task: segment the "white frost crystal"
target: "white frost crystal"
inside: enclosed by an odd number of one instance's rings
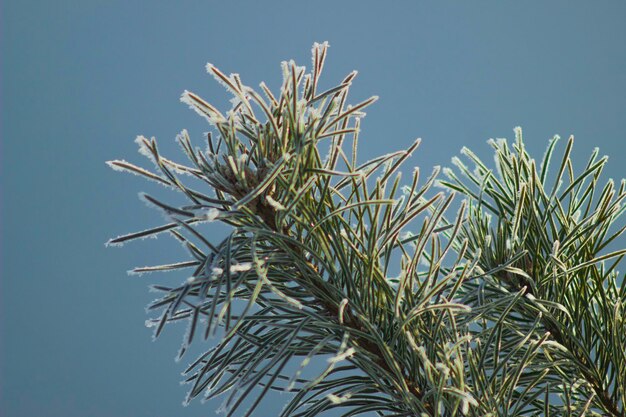
[[[248,271],[252,268],[252,264],[249,262],[245,262],[239,264],[231,265],[230,270],[231,273],[245,272]]]

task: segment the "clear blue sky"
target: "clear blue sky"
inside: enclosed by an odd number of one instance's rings
[[[528,147],[539,158],[552,135],[576,135],[575,158],[581,162],[595,146],[610,157],[607,177],[625,177],[626,122],[626,3],[617,1],[587,2],[563,1],[540,2],[302,1],[47,1],[17,0],[1,2],[1,160],[0,413],[3,417],[139,417],[212,415],[219,402],[180,407],[185,393],[179,375],[186,363],[173,362],[182,332],[172,328],[156,343],[151,342],[144,307],[152,298],[146,286],[154,282],[180,282],[180,276],[128,277],[124,272],[134,266],[179,259],[184,253],[176,242],[161,238],[105,250],[103,243],[110,237],[160,223],[162,217],[136,200],[137,192],[155,189],[138,178],[114,173],[103,162],[116,157],[143,163],[132,140],[139,134],[158,137],[164,154],[179,155],[174,136],[185,127],[198,143],[208,127],[178,99],[184,88],[194,91],[225,109],[227,96],[203,68],[210,61],[226,72],[238,72],[249,86],[265,80],[275,88],[280,78],[280,61],[292,58],[308,66],[311,43],[328,40],[331,44],[324,83],[329,87],[354,68],[361,72],[353,88],[353,102],[377,93],[382,98],[369,109],[362,136],[362,160],[408,146],[416,136],[424,140],[411,162],[427,171],[434,165],[446,165],[464,144],[490,159],[486,140],[492,137],[512,137],[514,126],[522,125]]]

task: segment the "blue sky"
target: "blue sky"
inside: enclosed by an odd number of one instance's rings
[[[183,89],[193,90],[224,110],[229,106],[225,92],[204,72],[207,61],[228,73],[237,71],[249,86],[264,80],[275,89],[280,79],[280,61],[291,59],[308,66],[311,44],[326,40],[331,43],[323,85],[331,86],[354,68],[360,72],[352,90],[354,103],[375,94],[381,99],[370,108],[362,126],[361,160],[408,146],[418,136],[424,140],[409,163],[428,171],[435,165],[447,165],[464,145],[490,160],[487,138],[512,137],[514,126],[522,126],[528,148],[539,159],[550,137],[576,135],[574,158],[581,164],[595,146],[610,157],[606,178],[623,178],[626,143],[626,4],[618,1],[487,2],[255,1],[20,1],[1,3],[1,149],[0,413],[7,417],[38,416],[211,416],[219,402],[181,407],[186,388],[178,384],[185,363],[173,362],[183,329],[172,329],[154,344],[144,324],[146,304],[155,296],[146,290],[149,283],[180,281],[180,276],[128,277],[124,271],[136,266],[178,259],[185,254],[175,242],[161,238],[105,250],[103,243],[110,237],[158,224],[162,217],[137,200],[137,191],[153,191],[152,184],[111,171],[103,161],[118,158],[143,163],[132,140],[139,134],[158,137],[163,154],[180,155],[173,137],[185,127],[198,144],[208,126],[178,100]]]

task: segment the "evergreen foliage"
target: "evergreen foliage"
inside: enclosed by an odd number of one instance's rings
[[[208,135],[208,150],[194,148],[186,130],[177,138],[190,163],[182,165],[160,155],[155,139],[138,138],[140,151],[158,167],[156,173],[122,160],[107,162],[115,169],[137,174],[183,193],[189,204],[175,207],[146,194],[145,199],[172,219],[165,225],[112,239],[110,245],[161,233],[168,233],[187,247],[191,258],[178,263],[135,269],[137,273],[186,269],[193,272],[180,286],[154,286],[162,295],[148,307],[161,314],[150,322],[157,337],[169,322],[188,321],[188,329],[180,354],[181,358],[193,340],[217,336],[219,340],[187,368],[188,399],[224,396],[223,411],[228,415],[251,416],[269,390],[292,392],[280,416],[317,416],[337,407],[347,416],[535,416],[626,415],[626,289],[616,270],[626,251],[612,248],[625,228],[622,217],[626,186],[599,182],[606,160],[595,151],[581,173],[576,173],[570,157],[572,139],[568,140],[564,154],[550,165],[558,138],[552,140],[539,166],[526,152],[519,127],[513,145],[501,140],[491,142],[495,155],[495,172],[468,149],[462,150],[472,168],[455,158],[455,169],[444,169],[446,180],[441,179],[437,168],[424,180],[416,168],[407,182],[401,180],[400,167],[420,144],[361,163],[357,161],[359,127],[364,108],[375,101],[376,96],[351,107],[346,98],[356,73],[349,74],[337,87],[318,92],[328,44],[314,44],[311,73],[291,62],[283,62],[283,83],[277,96],[262,83],[258,92],[244,85],[237,74],[226,75],[210,64],[206,69],[233,94],[233,108],[225,114],[195,94],[186,91],[181,99],[213,126],[217,139]],[[197,229],[199,224],[218,220],[232,227],[222,242],[211,242]],[[455,193],[465,197],[456,216],[449,214]],[[209,191],[192,189],[183,178],[193,177]]]

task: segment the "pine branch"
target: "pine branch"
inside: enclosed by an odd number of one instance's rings
[[[517,309],[524,317],[542,312],[541,324],[561,351],[556,357],[565,361],[557,367],[558,374],[573,385],[579,384],[575,378],[581,378],[591,391],[590,397],[580,399],[614,416],[624,417],[626,365],[620,353],[626,341],[626,330],[618,314],[626,299],[616,282],[617,274],[614,269],[626,253],[624,249],[604,254],[600,252],[623,233],[624,226],[616,229],[614,225],[623,212],[622,202],[626,197],[624,181],[616,190],[611,180],[603,189],[598,183],[606,158],[597,159],[597,150],[593,153],[582,174],[575,177],[570,156],[574,138],[568,142],[551,191],[547,184],[550,171],[549,165],[558,137],[551,142],[539,168],[526,152],[521,138],[521,129],[516,128],[516,140],[512,152],[504,140],[490,142],[496,153],[497,175],[491,172],[471,151],[464,149],[464,153],[475,165],[473,172],[457,159],[453,159],[465,181],[451,170],[446,172],[450,180],[445,185],[468,196],[473,205],[464,233],[471,243],[470,254],[480,250],[480,266],[502,286],[525,293],[525,302],[518,304]],[[490,212],[497,220],[497,228],[491,229]],[[604,262],[612,262],[612,267],[605,269]]]
[[[192,203],[178,208],[147,195],[144,199],[173,219],[169,224],[111,240],[115,244],[168,231],[184,245],[195,261],[135,269],[139,273],[193,267],[193,275],[179,287],[154,286],[164,295],[148,307],[163,310],[162,316],[149,322],[158,337],[167,323],[188,319],[190,326],[179,355],[183,356],[203,323],[205,339],[222,327],[225,333],[216,347],[199,358],[188,370],[191,387],[187,401],[206,391],[208,399],[232,390],[223,407],[232,416],[257,385],[264,389],[245,414],[250,415],[268,390],[277,388],[276,381],[290,381],[287,389],[297,393],[282,415],[312,415],[338,406],[351,408],[350,416],[369,411],[396,415],[469,413],[469,404],[477,406],[465,378],[462,358],[469,347],[468,329],[456,326],[457,317],[468,309],[453,299],[461,284],[472,272],[472,266],[458,257],[443,274],[443,266],[461,222],[461,212],[450,240],[440,239],[442,216],[453,200],[441,194],[425,197],[436,179],[436,172],[420,187],[418,170],[414,172],[411,185],[400,192],[400,166],[420,144],[418,140],[405,151],[391,153],[357,166],[356,152],[362,110],[375,101],[374,97],[354,106],[346,105],[347,92],[356,73],[349,74],[338,86],[318,94],[317,85],[326,54],[326,44],[313,47],[313,68],[310,75],[292,62],[283,63],[283,85],[277,97],[261,84],[265,97],[243,84],[237,74],[226,75],[210,64],[206,69],[234,95],[233,108],[225,115],[194,93],[185,91],[181,100],[212,124],[218,132],[217,141],[209,137],[209,152],[194,150],[186,130],[177,138],[192,167],[161,157],[155,139],[138,138],[139,150],[155,164],[161,176],[133,164],[112,162],[110,166],[140,174],[181,191]],[[326,370],[314,380],[280,374],[290,357],[305,356],[302,367],[314,356],[336,353]],[[195,229],[197,224],[219,220],[235,228],[223,242],[215,246]],[[215,197],[190,189],[177,175],[193,176],[214,189]],[[368,384],[354,383],[337,375],[348,369],[360,370]],[[392,259],[400,259],[400,276],[392,279],[387,272]],[[319,156],[322,142],[330,141],[326,158]],[[406,227],[421,227],[420,234],[408,237]],[[342,145],[351,140],[352,156],[347,156]],[[343,359],[352,364],[351,368],[335,367]]]
[[[362,111],[376,100],[375,96],[351,107],[346,101],[355,71],[334,87],[319,93],[318,86],[328,46],[314,44],[311,73],[291,61],[283,63],[283,84],[276,95],[261,83],[261,93],[243,84],[238,74],[226,75],[210,64],[206,70],[233,95],[233,107],[224,114],[197,95],[186,90],[181,99],[212,125],[216,134],[208,136],[208,151],[194,148],[186,130],[177,139],[191,166],[162,157],[155,139],[137,138],[141,153],[155,165],[157,173],[124,161],[110,161],[110,167],[141,176],[182,193],[190,202],[179,207],[144,194],[143,199],[171,219],[167,224],[116,238],[108,243],[115,245],[168,232],[189,252],[190,260],[134,269],[136,273],[193,269],[190,277],[178,286],[154,285],[161,296],[148,306],[162,315],[147,322],[158,338],[167,324],[186,320],[189,326],[178,356],[183,357],[194,339],[219,335],[219,341],[190,365],[185,373],[190,387],[187,399],[225,397],[222,412],[251,416],[269,390],[293,392],[280,417],[313,416],[340,406],[348,416],[374,412],[382,416],[484,416],[571,415],[571,411],[623,415],[626,390],[626,329],[623,317],[626,291],[617,281],[617,267],[626,250],[606,252],[626,228],[614,229],[626,195],[626,184],[599,187],[598,179],[605,162],[594,153],[581,175],[575,177],[568,145],[551,190],[547,185],[554,140],[539,169],[524,149],[519,129],[513,152],[504,141],[491,142],[496,152],[496,174],[467,149],[463,152],[477,167],[471,171],[455,158],[462,180],[453,170],[445,170],[450,180],[441,184],[468,197],[452,221],[445,219],[454,195],[431,192],[439,173],[438,168],[423,182],[417,168],[403,187],[400,169],[420,143],[418,139],[407,149],[356,163]],[[219,221],[231,227],[231,233],[220,243],[211,242],[198,228],[202,223]],[[309,362],[326,357],[328,366],[316,377],[302,377]],[[285,371],[296,357],[302,359],[299,369],[290,375]],[[192,190],[189,178],[201,187]]]

